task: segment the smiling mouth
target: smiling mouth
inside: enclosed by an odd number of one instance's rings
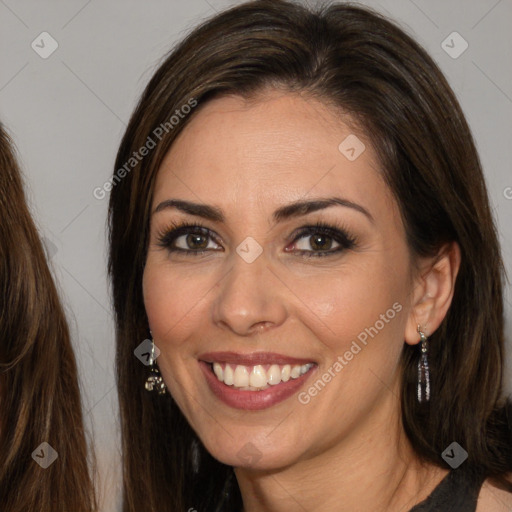
[[[299,358],[273,352],[256,352],[246,353],[226,351],[222,352],[211,352],[200,354],[197,359],[210,391],[222,402],[232,408],[253,411],[266,409],[286,400],[300,390],[318,368],[318,363],[311,359]]]
[[[231,408],[256,411],[266,409],[286,400],[300,390],[318,368],[319,364],[311,359],[299,358],[271,352],[260,352],[244,353],[228,351],[218,351],[200,354],[198,358],[199,367],[203,374],[210,391],[222,402]]]
[[[219,382],[238,390],[243,391],[262,391],[274,386],[296,379],[304,375],[311,370],[315,363],[309,363],[301,365],[280,364],[260,364],[251,366],[225,363],[219,362],[208,363],[211,370]]]

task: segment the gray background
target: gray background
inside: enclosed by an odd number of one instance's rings
[[[105,511],[116,510],[119,505],[119,449],[117,407],[113,370],[114,352],[113,324],[106,274],[106,215],[108,198],[97,200],[91,192],[110,178],[118,145],[126,124],[139,96],[161,58],[184,34],[201,20],[237,2],[224,0],[153,0],[149,1],[83,0],[54,1],[0,0],[0,117],[13,135],[20,154],[31,208],[50,254],[55,276],[66,304],[79,364],[86,419],[94,433],[100,465]],[[512,0],[413,0],[362,1],[390,16],[426,48],[438,63],[456,92],[472,128],[485,170],[492,205],[498,225],[508,273],[512,266],[512,174],[510,168],[512,157],[512,98],[511,37]],[[45,30],[59,43],[57,50],[44,60],[30,45]],[[440,45],[454,31],[458,31],[470,46],[455,60]],[[512,345],[510,287],[506,289],[507,343]],[[512,377],[509,348],[507,389],[512,390]]]

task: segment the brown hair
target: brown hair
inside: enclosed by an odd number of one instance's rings
[[[440,453],[455,440],[469,452],[468,462],[503,488],[512,490],[503,475],[512,469],[511,406],[501,402],[504,341],[503,328],[503,265],[480,162],[469,128],[455,96],[442,73],[425,51],[396,25],[369,9],[337,3],[313,10],[288,1],[255,0],[221,12],[191,32],[165,59],[147,86],[128,125],[117,156],[116,169],[120,169],[138,149],[162,132],[158,145],[113,187],[109,206],[110,240],[109,272],[112,280],[117,334],[117,375],[122,427],[124,476],[124,512],[186,509],[190,506],[207,510],[231,510],[240,507],[240,494],[231,468],[212,459],[199,442],[201,461],[197,473],[192,469],[193,445],[199,441],[170,395],[156,398],[143,389],[147,370],[133,355],[133,349],[149,334],[143,299],[142,278],[147,251],[150,211],[154,181],[162,160],[177,136],[207,100],[229,94],[250,98],[269,87],[307,94],[349,114],[366,133],[380,159],[381,172],[399,204],[411,253],[416,256],[435,256],[446,241],[456,241],[461,249],[462,259],[450,310],[439,328],[430,338],[431,402],[419,405],[415,396],[419,348],[403,344],[402,424],[419,458],[446,468]],[[193,97],[200,106],[172,127],[167,120]],[[167,123],[166,133],[159,129]],[[224,492],[231,485],[232,493]]]
[[[36,227],[29,212],[11,140],[0,123],[0,292],[2,307],[0,317],[0,437],[0,507],[3,512],[24,512],[29,511],[56,512],[60,511],[89,512],[96,510],[92,481],[88,470],[87,446],[84,430],[76,366],[67,323]],[[47,442],[58,454],[57,460],[44,470],[31,456],[42,442]]]

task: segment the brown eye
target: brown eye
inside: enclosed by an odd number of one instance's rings
[[[213,238],[209,229],[199,225],[192,225],[186,224],[173,227],[165,232],[158,235],[158,245],[165,248],[170,252],[198,255],[202,254],[210,250],[215,250],[215,247],[209,247],[210,240],[214,239]]]
[[[308,226],[302,229],[296,236],[294,240],[294,245],[299,253],[307,257],[326,256],[343,251],[354,247],[356,243],[356,239],[347,234],[345,230],[333,227],[323,223],[318,223],[314,226]],[[306,240],[299,248],[297,241],[302,239]],[[333,248],[333,243],[336,244]]]
[[[183,235],[186,236],[185,241],[188,248],[195,249],[206,249],[208,245],[208,237],[204,235],[200,234],[188,234],[190,235]]]
[[[310,237],[310,243],[311,247],[315,250],[327,250],[331,248],[333,241],[331,237],[321,234],[319,235],[315,235]]]

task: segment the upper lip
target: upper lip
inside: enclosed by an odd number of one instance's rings
[[[269,364],[273,364],[284,365],[288,364],[293,365],[302,365],[314,362],[312,359],[297,358],[288,356],[282,354],[267,352],[240,353],[225,351],[223,352],[212,352],[201,354],[197,359],[210,363],[218,362],[221,363],[229,363],[239,365],[249,366]]]

